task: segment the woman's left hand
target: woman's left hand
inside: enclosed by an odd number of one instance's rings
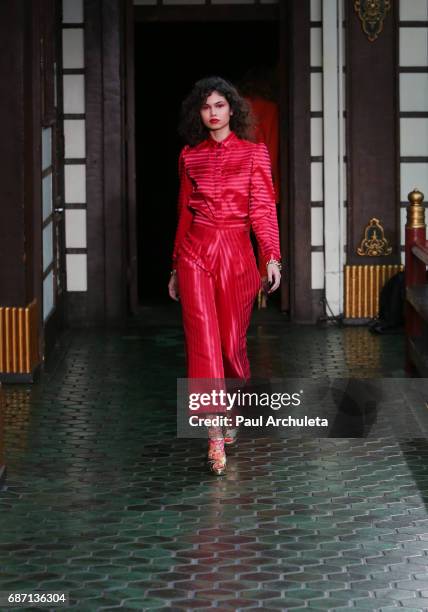
[[[267,266],[267,270],[268,280],[269,285],[273,283],[268,291],[269,294],[275,291],[279,287],[281,278],[281,273],[277,264],[273,263],[269,263]]]

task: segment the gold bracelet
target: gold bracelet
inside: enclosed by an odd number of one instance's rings
[[[275,264],[281,272],[282,266],[281,262],[275,259],[271,259],[266,263],[266,267],[270,264]]]

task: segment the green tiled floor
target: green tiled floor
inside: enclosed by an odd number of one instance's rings
[[[64,590],[69,592],[74,610],[248,610],[258,608],[265,610],[428,610],[428,516],[426,508],[428,489],[428,449],[424,433],[398,438],[385,425],[385,436],[370,438],[279,439],[243,438],[228,454],[228,473],[219,479],[207,473],[204,463],[206,441],[176,439],[176,378],[185,375],[183,338],[176,304],[158,309],[148,308],[126,328],[106,331],[67,331],[39,383],[31,387],[6,387],[5,441],[8,475],[6,488],[0,493],[0,590]],[[403,377],[402,336],[375,337],[364,328],[310,327],[293,326],[272,309],[254,313],[248,344],[253,373],[261,377]],[[414,413],[400,416],[413,424]]]

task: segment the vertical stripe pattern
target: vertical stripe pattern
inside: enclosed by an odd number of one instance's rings
[[[178,203],[179,217],[172,262],[176,268],[185,334],[188,378],[214,379],[235,378],[245,381],[250,378],[250,368],[247,355],[246,336],[254,301],[262,284],[250,238],[250,230],[252,226],[265,261],[272,258],[280,260],[279,235],[274,191],[269,154],[264,143],[253,143],[240,139],[232,132],[219,144],[210,137],[194,147],[184,146],[179,158],[180,190]],[[199,412],[216,412],[221,410],[206,405]]]

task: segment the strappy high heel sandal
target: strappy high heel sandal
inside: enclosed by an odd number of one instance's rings
[[[216,475],[223,475],[226,470],[226,456],[224,448],[224,438],[209,438],[208,443],[208,453],[207,462],[210,472]]]
[[[238,429],[236,428],[226,428],[224,432],[224,444],[230,446],[235,444],[237,440]]]

